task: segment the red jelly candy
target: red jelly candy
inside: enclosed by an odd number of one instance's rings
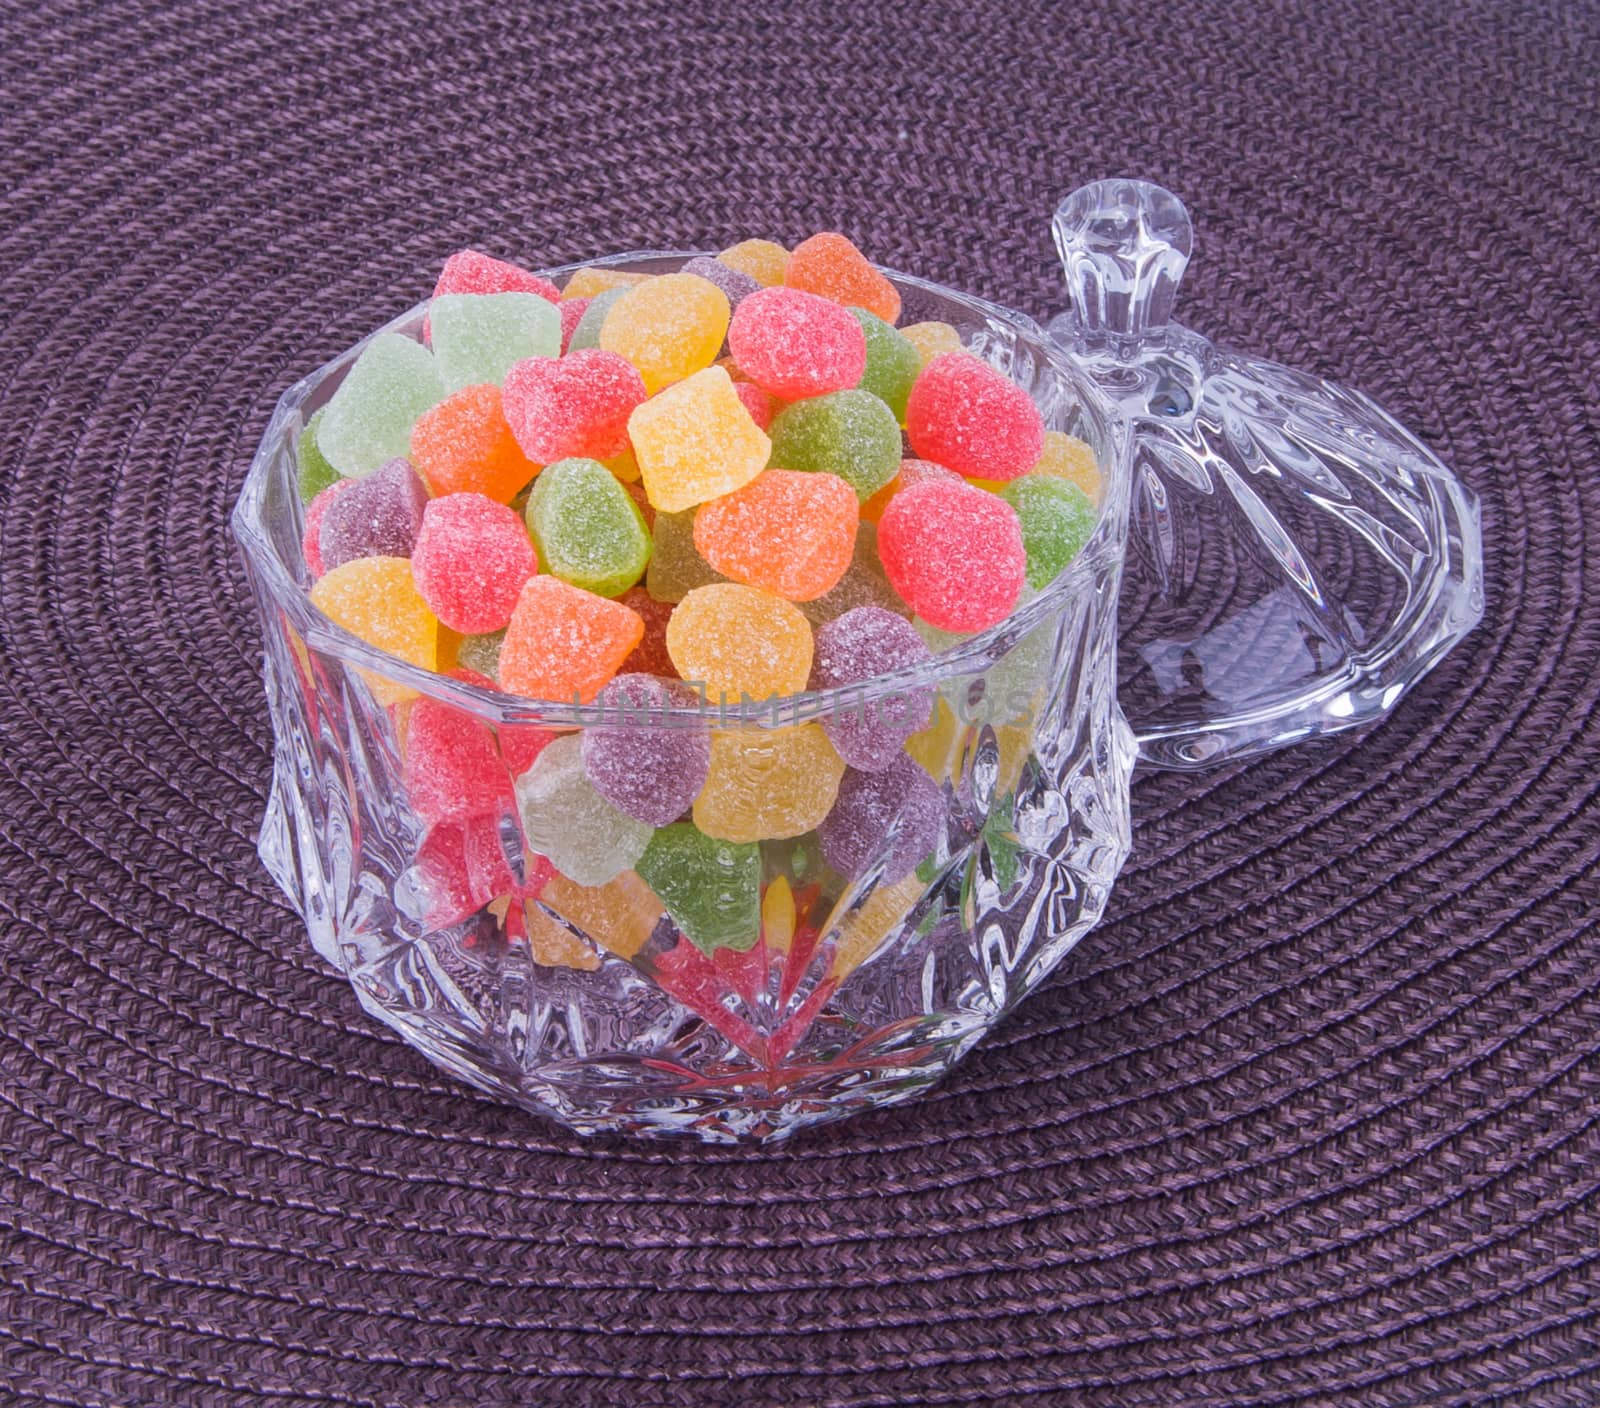
[[[472,249],[465,249],[451,255],[445,262],[433,293],[434,298],[449,294],[484,294],[510,292],[532,292],[555,304],[560,298],[559,290],[549,281],[527,270]]]
[[[929,478],[894,495],[879,522],[877,543],[881,562],[892,586],[922,619],[938,629],[959,633],[978,632],[1003,620],[1014,607],[1025,579],[1026,560],[1020,524],[1013,507],[998,496],[959,482]]]
[[[934,358],[917,378],[907,400],[906,431],[916,456],[945,466],[968,477],[1005,482],[1028,472],[1038,460],[1043,448],[1043,422],[1028,392],[976,356],[954,351]]]
[[[413,810],[428,823],[486,813],[513,814],[515,807],[507,761],[502,758],[489,725],[469,712],[424,696],[414,702],[407,729],[403,778]]]
[[[621,355],[593,347],[556,358],[528,358],[512,367],[505,380],[502,397],[505,416],[520,447],[530,459],[542,466],[570,456],[609,460],[629,447],[628,417],[647,397],[640,372]]]
[[[413,576],[421,597],[445,625],[463,634],[481,634],[499,630],[508,624],[524,584],[537,570],[536,554],[523,520],[514,510],[481,494],[457,492],[427,502],[411,559]]]
[[[786,287],[772,287],[748,295],[736,309],[728,332],[729,349],[743,374],[769,393],[787,401],[853,388],[860,380],[866,366],[866,342],[861,326],[844,306],[816,294]]]
[[[340,478],[316,495],[306,509],[304,534],[302,540],[302,555],[313,578],[320,578],[326,571],[320,548],[320,531],[323,518],[334,499],[354,485],[358,481]]]
[[[592,300],[588,298],[574,298],[559,302],[558,309],[560,320],[561,340],[560,345],[562,353],[566,352],[570,344],[573,334]]]
[[[734,391],[749,413],[752,419],[762,431],[768,431],[775,411],[773,398],[756,383],[748,381],[739,381],[734,384]]]

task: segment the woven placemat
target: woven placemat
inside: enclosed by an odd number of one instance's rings
[[[563,1404],[1591,1405],[1600,1400],[1600,933],[1600,738],[1599,317],[1600,14],[1593,5],[1038,4],[544,5],[211,0],[201,5],[0,5],[0,1382],[0,1401],[93,1405]],[[255,624],[225,518],[280,390],[427,290],[441,256],[464,243],[545,264],[638,245],[698,246],[840,226],[883,261],[1042,315],[1062,304],[1045,218],[1065,189],[1106,173],[1148,175],[1185,196],[1199,235],[1180,315],[1219,340],[1363,387],[1421,433],[1482,497],[1489,556],[1486,622],[1382,727],[1208,776],[1140,775],[1134,853],[1107,919],[1034,998],[929,1099],[755,1151],[587,1142],[454,1085],[361,1014],[348,987],[321,966],[252,852],[270,769]]]

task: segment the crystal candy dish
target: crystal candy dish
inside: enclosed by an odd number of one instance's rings
[[[910,746],[939,785],[945,825],[935,853],[910,877],[884,880],[901,821],[857,880],[846,883],[820,863],[813,836],[761,844],[762,926],[748,952],[696,949],[631,872],[603,887],[529,883],[535,861],[513,815],[487,830],[424,828],[401,785],[406,705],[382,706],[369,685],[374,676],[474,715],[501,737],[521,724],[568,729],[626,727],[591,710],[513,698],[409,667],[330,625],[307,601],[294,441],[361,351],[357,346],[288,390],[274,411],[233,516],[264,625],[266,690],[278,746],[260,857],[304,920],[318,953],[349,979],[361,1004],[448,1072],[577,1130],[764,1139],[923,1092],[1049,972],[1099,918],[1129,846],[1129,781],[1137,758],[1189,768],[1377,719],[1482,613],[1476,504],[1436,460],[1366,399],[1275,366],[1222,353],[1167,319],[1191,239],[1177,200],[1141,182],[1101,182],[1073,194],[1056,217],[1074,308],[1050,324],[897,273],[906,322],[939,318],[1031,393],[1046,423],[1092,445],[1104,477],[1099,524],[1059,579],[1000,624],[917,666],[855,688],[712,712],[711,726],[755,740],[784,725],[936,690],[934,723]],[[442,907],[427,859],[441,850],[497,880],[496,894]],[[600,262],[644,273],[675,269],[690,255],[646,252]],[[389,325],[417,337],[426,303]]]

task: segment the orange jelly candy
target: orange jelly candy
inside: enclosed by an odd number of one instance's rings
[[[892,325],[898,319],[901,308],[901,296],[887,278],[870,264],[858,248],[841,233],[823,232],[812,236],[796,247],[790,257],[784,280],[786,285],[828,298],[842,304],[861,308]]]
[[[569,585],[549,575],[539,575],[526,582],[506,632],[499,659],[498,682],[504,691],[542,700],[590,703],[644,638],[644,622],[636,612],[622,604]]]
[[[500,387],[490,384],[466,387],[445,399],[418,419],[411,434],[411,458],[435,497],[471,491],[506,504],[537,474],[539,467],[527,459],[518,445],[503,413]]]
[[[860,505],[853,488],[834,474],[768,469],[741,489],[701,505],[694,518],[695,548],[713,568],[734,581],[764,589],[792,601],[808,601],[823,595],[836,585],[852,561]]]

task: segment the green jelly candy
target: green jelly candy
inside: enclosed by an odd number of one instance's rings
[[[524,515],[539,556],[541,567],[566,583],[608,597],[618,596],[638,581],[651,557],[652,540],[637,504],[605,466],[593,459],[569,458],[548,465],[535,480]]]
[[[503,629],[492,633],[463,636],[457,648],[457,665],[470,670],[497,682],[500,654],[506,633]]]
[[[605,290],[592,297],[574,329],[566,351],[597,348],[599,344],[600,329],[610,308],[625,294],[630,291],[630,286],[620,286]]]
[[[521,291],[486,294],[449,294],[433,298],[429,312],[432,350],[447,392],[453,393],[468,386],[491,383],[499,385],[513,364],[530,357],[554,357],[560,354],[560,316],[553,304],[536,294]]]
[[[515,793],[525,836],[531,848],[549,859],[566,877],[583,886],[601,886],[635,865],[646,850],[652,828],[618,810],[592,787],[585,773],[578,733],[561,736],[542,750],[530,768],[515,780]]]
[[[361,352],[323,412],[316,439],[319,449],[337,472],[346,477],[363,477],[389,460],[409,455],[411,429],[418,418],[446,396],[434,357],[425,346],[393,332],[376,335]]]
[[[655,831],[635,869],[663,904],[669,915],[694,945],[708,955],[723,947],[740,952],[750,949],[759,938],[762,861],[759,842],[736,843],[712,839],[688,823],[675,823]]]
[[[1036,591],[1052,582],[1084,546],[1094,527],[1097,514],[1089,498],[1075,485],[1057,476],[1029,473],[1007,483],[999,495],[1016,510],[1020,522],[1026,559],[1026,581]]]
[[[910,609],[889,582],[877,553],[877,525],[864,520],[857,525],[857,535],[851,563],[835,586],[820,598],[795,603],[814,625],[822,625],[860,606],[874,606],[904,617],[910,615]]]
[[[693,537],[694,508],[677,514],[657,513],[654,524],[654,545],[646,577],[646,590],[657,601],[677,603],[697,587],[730,580],[714,570],[698,552]]]
[[[298,438],[296,449],[299,494],[303,502],[308,504],[322,491],[341,477],[323,454],[317,443],[317,434],[326,408],[317,411],[309,420]]]
[[[876,394],[856,388],[798,401],[783,409],[773,421],[769,432],[772,440],[771,465],[791,470],[833,473],[849,483],[863,502],[894,478],[900,467],[902,444],[900,429],[893,411]]]
[[[861,308],[852,307],[848,310],[861,326],[866,342],[866,366],[858,387],[883,399],[900,423],[904,422],[909,393],[922,368],[921,356],[916,347],[894,327]]]

